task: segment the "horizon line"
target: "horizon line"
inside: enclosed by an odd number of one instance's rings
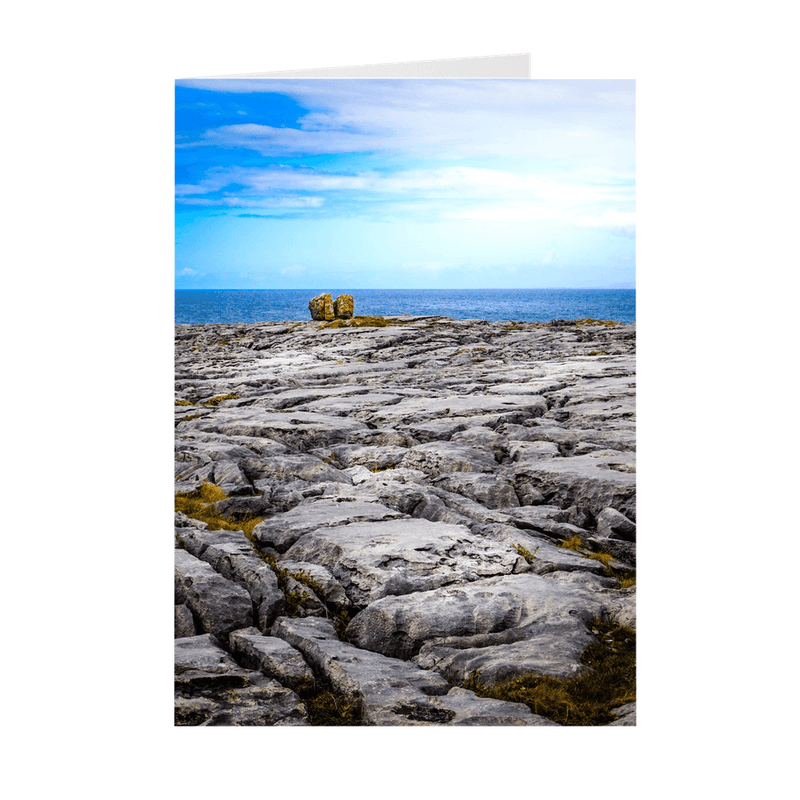
[[[467,288],[459,287],[370,287],[351,288],[350,291],[481,291],[538,290],[553,290],[557,289],[572,290],[635,290],[636,286],[582,286],[578,287],[570,286],[535,286],[533,287],[471,287]],[[175,287],[175,291],[319,291],[312,288],[252,288],[230,287],[208,288],[181,288]]]

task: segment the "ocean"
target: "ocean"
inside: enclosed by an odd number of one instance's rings
[[[587,318],[628,322],[635,322],[636,289],[546,289],[394,290],[311,289],[307,290],[175,290],[175,324],[239,323],[293,320],[309,320],[308,300],[328,290],[334,298],[339,294],[353,294],[356,315],[439,315],[459,319],[479,319],[547,322],[556,319],[576,319]]]

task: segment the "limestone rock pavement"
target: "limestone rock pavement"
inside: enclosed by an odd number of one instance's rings
[[[313,321],[176,326],[175,489],[193,502],[175,517],[176,725],[315,725],[312,692],[331,691],[356,705],[361,725],[554,725],[522,704],[480,697],[462,686],[473,674],[497,682],[532,674],[564,679],[587,672],[581,656],[594,641],[593,619],[635,628],[636,503],[635,422],[635,325],[596,323],[517,323],[425,317],[395,317],[355,326],[352,298],[322,295],[309,303]],[[622,704],[611,725],[635,725],[635,704]],[[201,500],[200,488],[209,484],[220,491],[211,502]]]

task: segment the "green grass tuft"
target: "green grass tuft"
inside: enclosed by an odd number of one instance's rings
[[[610,709],[636,701],[636,634],[632,629],[595,620],[591,628],[598,640],[589,645],[582,655],[581,662],[588,668],[584,673],[568,679],[561,679],[531,674],[492,685],[482,682],[479,672],[471,674],[462,685],[480,696],[515,702],[525,703],[533,712],[565,726],[581,726],[604,725],[616,719]]]
[[[363,726],[360,704],[357,700],[351,700],[344,694],[335,690],[328,683],[315,682],[297,686],[295,690],[305,705],[308,713],[309,723],[313,726]]]
[[[291,577],[311,590],[317,598],[322,606],[327,618],[331,619],[338,636],[346,642],[345,630],[351,619],[350,613],[347,609],[331,607],[326,601],[323,587],[314,577],[304,570],[293,572],[281,567],[274,556],[268,555],[257,551],[261,559],[270,566],[278,580],[278,584],[286,599],[287,611],[286,616],[297,616],[304,607],[306,599],[302,594],[286,590],[287,579]]]
[[[220,403],[225,400],[232,399],[238,399],[237,395],[233,393],[217,396],[201,404],[207,407],[215,407]]]
[[[610,567],[610,562],[612,558],[611,554],[606,552],[601,551],[593,553],[588,556],[589,559],[599,561],[608,570]]]
[[[576,326],[589,325],[599,325],[607,327],[612,327],[617,325],[618,323],[614,321],[610,320],[601,320],[588,318],[584,318],[573,321]]]
[[[558,545],[560,548],[567,549],[580,553],[585,549],[585,544],[581,538],[576,534],[564,540]]]
[[[536,547],[532,553],[523,546],[519,544],[513,545],[513,549],[526,560],[528,564],[532,563],[535,557],[535,553],[538,551],[539,547]]]
[[[606,327],[612,327],[620,324],[611,320],[602,320],[586,318],[571,320],[555,319],[546,325],[549,327],[565,327],[589,325],[600,325]]]
[[[589,552],[588,546],[576,534],[558,544],[560,548],[569,549],[583,555],[592,560],[600,562],[605,568],[604,576],[615,578],[620,581],[619,589],[628,589],[636,584],[635,571],[612,568],[611,561],[614,560],[614,556],[606,551]]]
[[[233,531],[242,530],[250,540],[254,527],[262,522],[263,518],[248,515],[238,520],[233,520],[222,516],[213,508],[212,504],[229,498],[218,486],[205,481],[199,488],[189,492],[180,492],[175,494],[175,511],[179,511],[194,519],[207,523],[210,530],[226,530]]]

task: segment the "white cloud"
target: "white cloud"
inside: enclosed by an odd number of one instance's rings
[[[635,227],[635,213],[631,211],[599,210],[589,207],[574,207],[522,202],[520,203],[477,206],[464,210],[446,213],[445,217],[456,220],[478,220],[496,222],[523,222],[546,221],[571,226],[618,230],[627,234],[633,234]]]
[[[296,264],[282,268],[281,267],[280,273],[283,275],[299,275],[307,272],[307,266]]]
[[[285,209],[289,210],[295,209],[318,208],[323,205],[324,199],[319,197],[262,198],[235,196],[225,196],[221,198],[184,198],[180,201],[184,204],[209,207],[216,206],[235,208]]]
[[[551,248],[549,251],[542,260],[541,262],[542,264],[546,264],[550,263],[554,255],[555,250]]]
[[[177,273],[177,275],[183,277],[194,276],[200,274],[196,271],[190,268],[184,268]]]
[[[272,168],[263,169],[233,167],[210,171],[198,185],[178,185],[175,192],[185,203],[199,205],[242,205],[253,204],[319,207],[324,200],[320,197],[279,197],[281,192],[299,191],[338,194],[339,200],[350,194],[355,199],[363,195],[380,195],[413,196],[414,202],[445,199],[482,201],[502,204],[488,209],[452,211],[448,215],[455,218],[481,218],[544,219],[567,214],[570,209],[609,208],[626,210],[633,207],[635,190],[627,175],[598,177],[582,175],[578,178],[556,178],[471,167],[452,167],[394,172],[365,172],[349,175],[301,169]],[[187,196],[217,192],[232,184],[244,186],[236,196],[212,201],[193,200]],[[262,199],[248,201],[248,196]],[[277,196],[265,199],[270,193]]]
[[[237,125],[228,125],[207,131],[203,134],[202,139],[193,143],[179,143],[176,147],[193,147],[203,145],[214,145],[226,148],[244,148],[254,150],[265,156],[284,155],[309,155],[321,153],[349,153],[383,148],[385,144],[381,138],[341,131],[330,131],[302,130],[294,128],[278,128],[252,123]]]
[[[617,169],[632,166],[634,137],[634,81],[428,80],[282,80],[205,80],[179,81],[179,85],[235,93],[270,92],[288,95],[309,111],[295,128],[276,128],[265,125],[230,125],[207,131],[193,146],[212,144],[225,147],[247,147],[266,155],[384,151],[445,159],[476,157],[544,158],[550,161],[610,165]]]

